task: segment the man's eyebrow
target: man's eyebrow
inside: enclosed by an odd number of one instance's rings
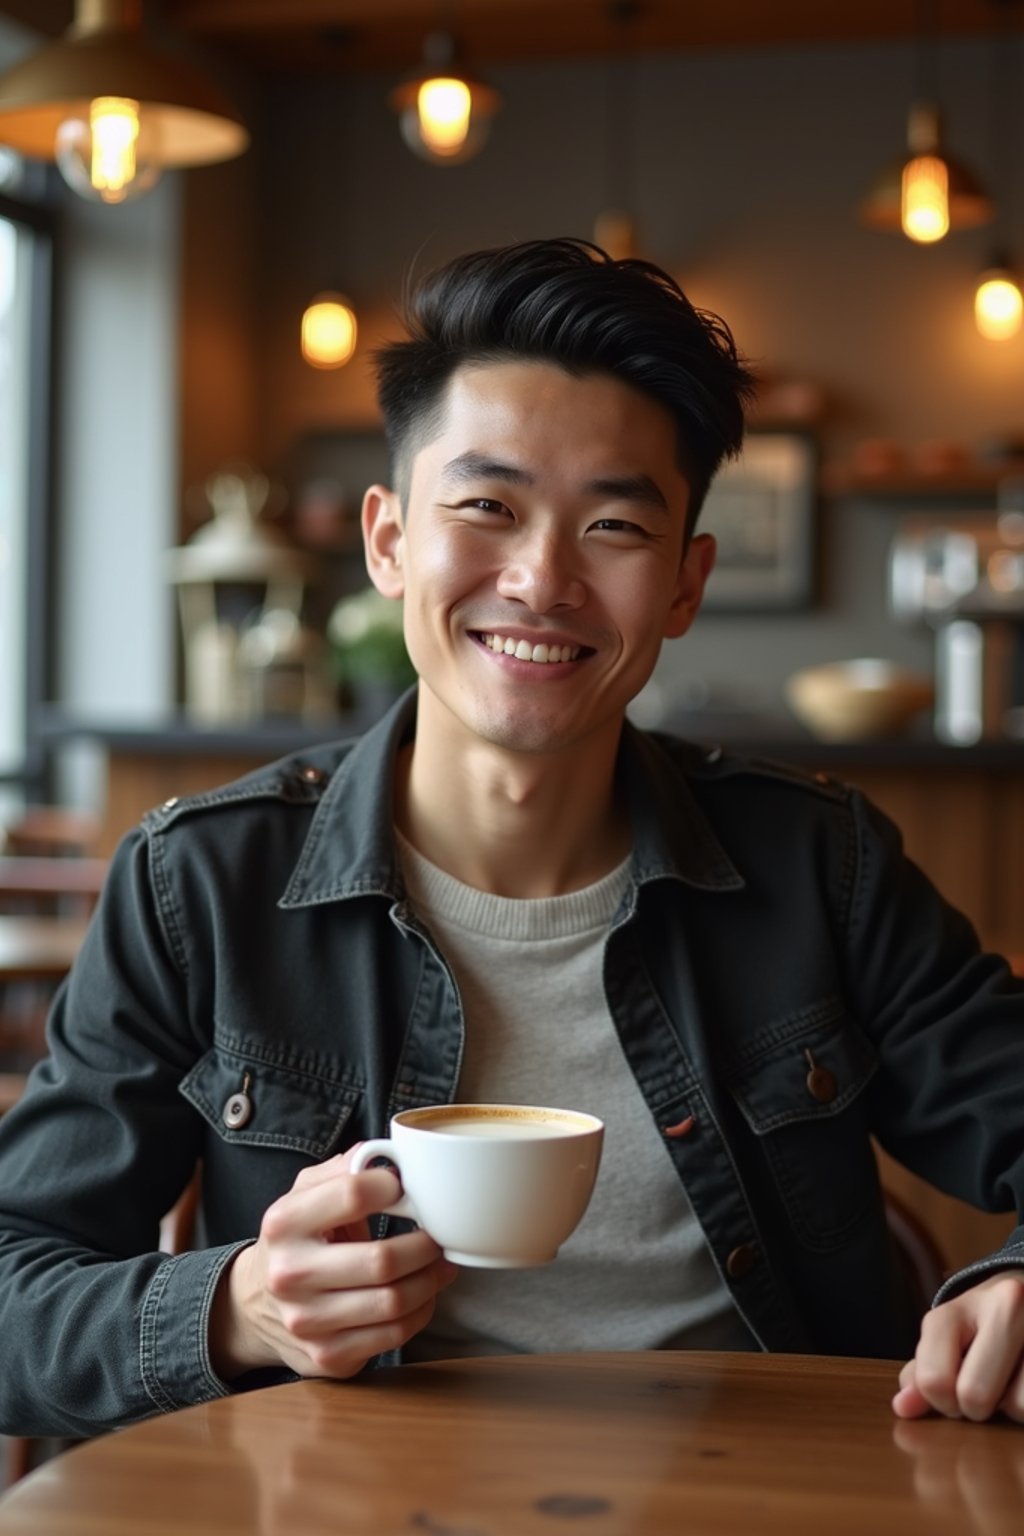
[[[531,473],[523,468],[472,450],[468,450],[447,463],[442,472],[443,479],[449,484],[456,485],[479,479],[496,480],[515,485],[532,485],[536,479]]]
[[[473,450],[467,450],[446,464],[442,472],[443,482],[454,487],[479,479],[498,481],[513,485],[529,486],[536,483],[535,475],[524,468]],[[586,483],[582,490],[587,497],[642,504],[667,514],[669,510],[667,499],[655,481],[645,473],[602,476]]]
[[[587,483],[585,490],[588,495],[615,500],[644,504],[665,512],[669,511],[667,499],[655,481],[643,472],[633,475],[601,477]]]

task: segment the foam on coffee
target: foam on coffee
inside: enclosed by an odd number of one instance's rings
[[[566,1136],[590,1131],[593,1127],[588,1117],[570,1112],[539,1107],[491,1105],[448,1105],[410,1112],[403,1116],[404,1122],[411,1127],[445,1135],[472,1136],[494,1139],[535,1139]]]

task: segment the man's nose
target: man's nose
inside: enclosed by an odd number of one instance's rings
[[[581,605],[585,596],[585,587],[579,568],[579,554],[574,541],[553,531],[545,531],[520,538],[510,550],[498,579],[498,591],[501,596],[524,603],[537,612],[546,612],[559,607],[575,608]]]

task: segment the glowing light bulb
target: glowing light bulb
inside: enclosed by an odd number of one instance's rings
[[[421,82],[417,94],[417,108],[418,130],[425,146],[437,156],[457,155],[465,144],[469,133],[472,107],[472,93],[464,81],[454,77],[437,77]]]
[[[113,204],[138,196],[152,188],[161,175],[159,167],[146,161],[139,153],[141,129],[139,103],[129,98],[99,97],[90,102],[88,123],[81,119],[68,119],[61,124],[56,139],[56,161],[63,177],[79,195]]]
[[[127,185],[134,180],[136,173],[136,148],[139,132],[138,103],[127,99],[113,98],[96,98],[90,106],[90,124],[92,132],[92,149],[90,175],[92,186],[115,202],[123,199]]]
[[[990,340],[1008,340],[1018,333],[1024,319],[1024,298],[1014,276],[1006,269],[994,269],[982,274],[975,296],[975,319],[977,328],[981,335]]]
[[[390,92],[389,102],[399,115],[400,132],[407,145],[419,157],[437,166],[453,166],[469,160],[480,150],[487,139],[491,120],[501,107],[501,97],[492,87],[466,74],[459,63],[454,39],[447,33],[429,34],[424,43],[424,67]]]
[[[347,363],[354,354],[357,338],[357,321],[353,308],[341,294],[324,293],[317,296],[303,313],[301,325],[301,348],[304,359],[312,366],[324,369],[338,368]]]
[[[903,232],[911,239],[921,243],[932,243],[944,237],[950,228],[949,209],[949,177],[945,161],[939,155],[925,154],[910,159],[903,168],[901,194],[901,224]]]

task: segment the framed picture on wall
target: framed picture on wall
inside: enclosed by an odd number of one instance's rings
[[[718,611],[788,610],[810,606],[815,598],[815,538],[818,456],[816,439],[808,433],[784,431],[754,431],[747,434],[740,459],[726,463],[713,482],[697,527],[714,535],[718,544],[717,562],[705,592],[703,609]]]

